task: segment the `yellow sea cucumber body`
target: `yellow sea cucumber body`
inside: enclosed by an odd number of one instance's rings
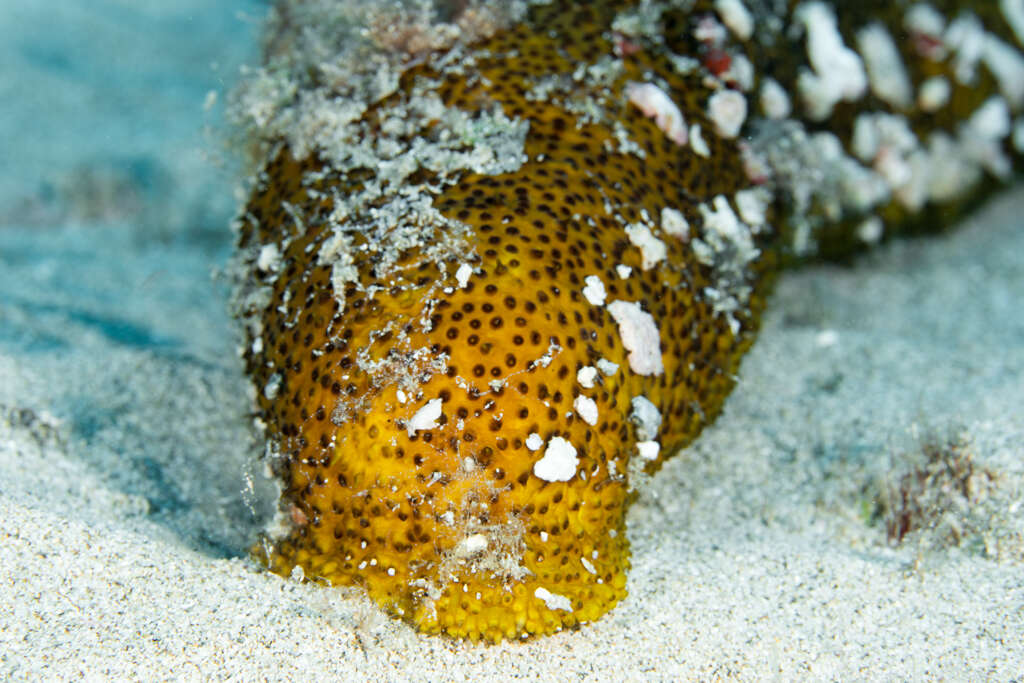
[[[399,12],[345,17],[374,28],[341,50],[352,63],[344,72],[336,59],[304,63],[314,25],[346,34],[324,3],[279,3],[269,48],[272,65],[253,78],[236,105],[254,124],[262,165],[240,220],[238,310],[249,334],[245,353],[275,469],[282,479],[285,525],[258,552],[272,570],[338,585],[362,585],[378,603],[427,632],[494,640],[546,633],[599,618],[624,596],[629,555],[623,526],[631,473],[653,469],[692,440],[718,414],[754,334],[772,274],[780,260],[877,240],[881,220],[895,227],[940,201],[967,201],[969,195],[944,188],[928,164],[962,139],[989,147],[950,170],[964,185],[1012,165],[1012,117],[1021,107],[995,78],[957,86],[955,51],[934,62],[895,53],[909,65],[906,82],[889,83],[843,41],[846,28],[826,2],[804,2],[779,23],[803,25],[806,64],[794,65],[781,27],[758,34],[743,2],[591,3],[553,2],[502,11],[471,3],[443,19]],[[939,113],[921,114],[906,88],[947,77],[951,100],[950,135],[917,140],[946,121]],[[934,26],[917,17],[921,49],[933,49]],[[863,41],[874,53],[887,51],[880,23]]]

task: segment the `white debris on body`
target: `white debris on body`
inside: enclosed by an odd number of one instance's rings
[[[753,88],[755,77],[755,73],[754,66],[746,56],[741,53],[732,55],[729,68],[721,77],[723,81],[732,83],[743,92],[748,92]]]
[[[950,136],[942,132],[937,132],[930,137],[926,154],[920,158],[925,162],[920,165],[922,172],[920,180],[915,179],[908,187],[915,187],[919,184],[919,195],[916,199],[921,201],[929,199],[939,202],[949,201],[961,196],[981,178],[981,172],[979,166],[968,159],[961,150],[961,144]],[[901,201],[905,192],[901,192]]]
[[[682,114],[678,107],[662,89],[652,83],[644,83],[628,82],[625,87],[625,93],[630,102],[639,108],[646,116],[654,119],[657,126],[674,142],[678,145],[683,145],[687,144],[688,137],[686,124]]]
[[[907,159],[908,155],[919,147],[918,140],[910,128],[908,122],[903,116],[884,113],[867,113],[858,116],[854,124],[853,138],[851,143],[854,154],[863,161],[872,163],[874,168],[888,183],[891,188],[897,189],[911,181],[912,169]]]
[[[592,426],[596,425],[598,420],[599,415],[597,405],[593,399],[583,395],[579,395],[574,401],[573,405],[576,412],[584,422]]]
[[[455,276],[460,288],[464,288],[467,286],[469,279],[473,272],[473,268],[468,264],[462,263],[456,271]]]
[[[726,138],[733,138],[738,135],[746,119],[747,113],[747,105],[746,98],[740,91],[729,89],[716,91],[708,100],[707,111],[708,116],[715,125],[716,130],[719,135]]]
[[[1000,9],[1005,19],[1013,31],[1017,39],[1018,43],[1024,46],[1024,0],[1000,0]]]
[[[589,275],[584,278],[585,285],[582,291],[583,295],[591,305],[600,306],[604,304],[606,297],[606,292],[602,281],[597,275]]]
[[[930,4],[922,2],[911,6],[904,15],[904,27],[913,34],[935,38],[940,38],[944,32],[946,24],[943,15]]]
[[[691,241],[694,254],[698,261],[712,268],[714,277],[713,285],[702,290],[705,300],[711,303],[715,315],[724,315],[734,334],[739,332],[740,324],[735,315],[743,310],[752,290],[749,281],[748,266],[761,254],[755,245],[751,228],[739,220],[725,197],[720,194],[713,199],[713,209],[704,204],[697,206],[704,220],[700,237]]]
[[[596,575],[597,571],[594,566],[587,558],[583,557],[584,558],[580,558],[581,563],[586,571],[592,575]]]
[[[570,442],[561,437],[556,436],[549,440],[543,457],[533,465],[533,473],[538,477],[548,482],[568,481],[575,476],[578,463],[577,452]]]
[[[911,82],[897,45],[888,31],[882,24],[876,22],[866,26],[857,32],[857,45],[867,71],[871,90],[878,98],[899,109],[909,109],[913,103],[913,90]]]
[[[678,210],[671,207],[663,207],[661,214],[661,228],[664,233],[684,241],[689,240],[690,230],[689,223],[683,214]]]
[[[791,103],[788,95],[785,89],[775,80],[769,77],[764,79],[762,82],[760,94],[760,106],[765,116],[772,119],[783,119],[788,117],[791,112]]]
[[[797,254],[810,254],[816,249],[812,233],[818,226],[839,220],[848,215],[863,216],[880,203],[891,199],[892,191],[885,179],[875,172],[863,166],[845,152],[842,142],[831,132],[808,132],[802,123],[793,120],[773,121],[765,119],[754,130],[745,153],[744,163],[753,177],[772,178],[778,194],[790,204],[788,211],[795,228],[790,244]]]
[[[637,396],[631,399],[631,406],[630,421],[636,425],[636,432],[638,440],[647,441],[655,439],[660,429],[662,417],[657,407],[648,399],[644,396]]]
[[[411,438],[418,431],[432,429],[438,426],[437,419],[442,415],[442,399],[438,398],[429,400],[424,406],[419,409],[407,423],[407,432]]]
[[[742,41],[746,41],[753,35],[754,25],[753,17],[741,0],[716,0],[714,7],[724,24],[732,31],[734,35]]]
[[[268,244],[261,247],[257,259],[257,268],[268,273],[274,273],[280,269],[281,261],[281,254],[276,244]]]
[[[951,93],[951,86],[946,78],[941,76],[934,76],[925,80],[918,89],[917,104],[919,108],[928,113],[932,113],[944,108],[949,101]]]
[[[1024,106],[1024,56],[1016,47],[1003,41],[994,34],[987,32],[977,16],[970,12],[959,15],[950,25],[943,37],[944,43],[956,53],[954,59],[954,73],[958,82],[964,85],[971,85],[975,82],[978,64],[983,62],[996,81],[1000,91],[1014,108]]]
[[[592,366],[586,366],[577,370],[577,382],[584,388],[590,389],[594,387],[597,377],[597,369]]]
[[[614,376],[618,371],[619,365],[604,358],[600,358],[596,363],[597,368],[606,376]]]
[[[853,159],[846,155],[838,138],[830,133],[821,132],[812,136],[816,149],[829,173],[834,173],[834,188],[830,188],[835,194],[831,197],[825,197],[827,214],[832,219],[842,216],[846,209],[855,214],[861,214],[889,200],[892,193],[892,189],[886,179],[879,174],[862,166]]]
[[[534,593],[535,597],[543,601],[548,609],[554,611],[559,610],[572,612],[572,608],[571,601],[564,596],[558,594],[554,594],[542,587],[538,587]]]
[[[721,45],[727,39],[727,30],[725,26],[710,15],[704,15],[699,18],[693,30],[693,35],[698,41],[715,46]]]
[[[534,451],[538,450],[545,444],[540,434],[534,432],[527,437],[525,444],[529,450]]]
[[[996,80],[1000,91],[1013,107],[1018,108],[1024,105],[1024,57],[1015,47],[1002,41],[992,33],[986,33],[983,49],[983,61]]]
[[[316,153],[325,169],[342,178],[356,168],[373,168],[375,178],[357,190],[337,197],[324,229],[324,240],[319,245],[318,264],[328,267],[339,314],[344,313],[346,285],[359,282],[355,259],[373,261],[379,278],[401,288],[406,284],[395,269],[402,255],[419,246],[425,259],[438,262],[469,252],[468,226],[444,217],[433,205],[433,193],[466,171],[488,174],[516,171],[526,160],[523,151],[530,122],[510,119],[497,106],[471,112],[446,106],[430,84],[416,83],[401,102],[387,107],[378,132],[368,136],[362,117],[371,104],[396,91],[409,54],[374,43],[373,32],[358,32],[390,12],[382,3],[367,3],[365,22],[311,21],[319,12],[338,13],[326,7],[331,3],[305,3],[324,7],[306,13],[288,30],[294,39],[288,57],[275,66],[253,70],[242,83],[231,116],[251,134],[249,138],[261,155],[272,157],[283,142],[297,159]],[[270,251],[263,251],[263,264],[257,256],[246,266],[252,270],[273,262]],[[301,212],[284,204],[299,233],[304,229]],[[307,74],[325,64],[330,72],[312,83]],[[424,131],[435,127],[449,134],[429,137]],[[430,179],[414,180],[412,175],[423,170]],[[365,243],[355,246],[356,235],[366,236]],[[310,189],[313,199],[323,194]],[[307,182],[319,171],[302,178]],[[285,252],[285,240],[277,244]]]
[[[758,187],[737,191],[734,198],[740,216],[745,223],[752,227],[764,226],[767,222],[767,209],[771,199],[770,191],[762,187]]]
[[[693,241],[695,255],[704,265],[714,266],[721,260],[720,256],[727,252],[732,253],[745,265],[757,257],[759,252],[754,245],[750,231],[747,226],[740,222],[724,195],[718,195],[713,200],[713,209],[702,203],[698,208],[702,214],[704,222],[701,238]]]
[[[701,128],[700,124],[695,123],[690,126],[689,136],[691,147],[696,155],[706,158],[710,157],[710,150],[701,133]]]
[[[856,226],[855,233],[858,239],[862,242],[870,245],[877,244],[882,238],[884,231],[884,222],[877,216],[870,216]]]
[[[864,95],[868,84],[863,64],[857,53],[845,46],[838,28],[837,18],[832,8],[823,2],[814,1],[801,4],[794,15],[796,22],[803,25],[806,32],[807,53],[813,70],[803,69],[799,75],[797,85],[810,118],[820,121],[828,117],[838,101],[853,101]]]
[[[619,278],[624,280],[630,277],[632,272],[632,268],[623,264],[617,264],[615,267]]]
[[[642,309],[638,303],[618,300],[608,304],[607,309],[617,323],[621,340],[628,353],[628,360],[631,370],[640,375],[662,375],[664,371],[660,347],[660,335],[658,326],[652,315]]]
[[[645,272],[667,257],[667,249],[664,243],[653,235],[647,226],[639,223],[627,225],[625,230],[630,242],[641,250],[642,268]]]
[[[986,38],[984,27],[979,19],[972,13],[964,13],[957,17],[949,26],[942,37],[944,44],[955,53],[953,61],[954,69],[954,76],[960,85],[971,85],[975,83],[977,67],[984,54]]]
[[[478,533],[464,538],[457,543],[453,551],[454,556],[462,559],[471,557],[479,554],[486,550],[489,544],[488,538],[483,534]]]
[[[1011,121],[1009,107],[1003,98],[995,96],[985,101],[969,118],[967,125],[982,138],[997,140],[1004,138],[1010,133]]]
[[[544,354],[533,363],[537,366],[544,367],[548,367],[554,358],[555,355],[561,351],[561,347],[553,342],[551,342]]]
[[[277,397],[282,383],[282,376],[278,373],[273,373],[268,379],[264,387],[263,392],[266,399],[273,400]]]
[[[1012,122],[1008,105],[1001,96],[993,96],[980,106],[962,127],[960,133],[961,142],[960,146],[969,159],[978,164],[994,176],[1005,179],[1012,173],[1012,163],[1003,150],[1002,140],[1012,133]]]
[[[646,441],[641,441],[636,444],[639,456],[643,459],[649,461],[657,460],[660,450],[660,446],[659,442],[651,440]]]

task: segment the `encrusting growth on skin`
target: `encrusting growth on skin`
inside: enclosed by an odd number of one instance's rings
[[[889,45],[881,35],[902,13],[879,7],[839,18],[828,3],[806,1],[785,17],[769,18],[758,2],[556,2],[384,4],[279,2],[271,26],[267,66],[251,77],[235,106],[251,127],[261,166],[239,220],[237,311],[248,335],[245,353],[274,470],[282,481],[282,524],[256,551],[274,572],[337,585],[360,585],[384,608],[426,632],[493,641],[549,633],[599,618],[625,596],[629,554],[624,524],[632,473],[655,470],[714,420],[733,385],[741,356],[751,344],[773,273],[782,260],[874,240],[939,201],[967,202],[969,188],[984,174],[1006,176],[1016,101],[977,63],[972,84],[956,82],[957,53],[922,24],[919,43]],[[861,42],[907,64],[907,80],[876,82],[879,61],[857,57],[856,28],[877,22]],[[949,106],[923,114],[904,95],[927,78],[947,80]],[[940,151],[959,176],[962,194],[946,190],[932,168]],[[933,48],[936,39],[946,52],[933,62],[911,51]],[[1014,60],[994,47],[991,58],[1012,72]],[[346,36],[346,48],[330,45],[331,36]]]

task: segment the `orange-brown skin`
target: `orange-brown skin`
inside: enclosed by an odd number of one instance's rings
[[[360,285],[386,287],[371,298],[350,286],[341,315],[327,267],[309,264],[307,245],[323,243],[330,200],[310,200],[299,179],[319,166],[317,159],[293,160],[285,150],[266,168],[267,184],[253,193],[240,245],[273,243],[294,230],[263,319],[262,353],[247,356],[257,387],[279,372],[284,378],[273,401],[260,394],[260,405],[269,433],[279,435],[286,500],[294,507],[292,532],[263,558],[282,575],[300,566],[307,577],[339,585],[360,584],[383,606],[427,631],[494,640],[553,631],[598,618],[624,596],[629,556],[623,518],[629,495],[624,475],[637,440],[629,416],[632,397],[647,396],[664,416],[658,440],[668,455],[687,443],[716,415],[732,386],[740,355],[751,340],[762,296],[755,294],[738,335],[696,294],[712,283],[683,240],[667,237],[668,263],[643,272],[640,252],[605,212],[605,201],[620,207],[627,220],[638,220],[643,208],[656,217],[664,206],[680,206],[690,221],[699,222],[696,205],[747,185],[736,150],[709,134],[713,155],[706,160],[668,140],[662,130],[623,100],[618,116],[631,137],[647,150],[646,159],[602,149],[613,137],[608,125],[577,126],[574,117],[555,105],[522,99],[522,77],[572,70],[567,55],[613,52],[601,33],[609,18],[580,9],[542,18],[559,35],[542,37],[524,27],[500,35],[479,51],[518,48],[522,57],[481,60],[479,72],[492,78],[490,87],[449,78],[438,90],[446,104],[467,108],[500,102],[507,115],[531,121],[525,151],[530,160],[514,173],[486,176],[468,173],[434,201],[443,214],[471,226],[474,273],[464,289],[451,277],[459,262],[446,263],[447,276],[415,250],[403,256],[410,286],[392,289],[375,279],[370,258],[357,261]],[[664,374],[644,377],[632,371],[614,319],[581,295],[584,276],[597,274],[605,283],[609,300],[639,301],[659,324]],[[375,361],[425,348],[448,359],[443,372],[425,372],[421,399],[399,403],[396,384],[379,384],[357,367],[356,353],[367,348]],[[523,443],[533,433],[567,438],[578,450],[578,475],[568,482],[547,482],[531,472],[544,450],[530,451]],[[441,426],[409,436],[405,423],[429,398],[443,398]],[[691,121],[701,121],[699,78],[669,77],[674,100],[689,103]],[[577,370],[602,358],[618,364],[620,371],[585,390],[576,381]],[[490,540],[484,559],[452,557],[459,540],[480,532]],[[668,65],[648,55],[636,54],[616,87],[650,69],[671,75]],[[582,392],[597,401],[600,418],[592,427],[573,414],[573,399]],[[533,594],[539,586],[571,600],[572,610],[552,610]],[[285,201],[307,219],[300,235],[283,208]],[[357,407],[342,419],[331,421],[340,398]],[[616,264],[633,267],[630,279],[619,279]],[[427,331],[417,322],[426,310],[433,326]],[[495,392],[488,383],[496,378],[507,382]],[[547,368],[536,362],[553,348]],[[404,342],[394,342],[404,325]]]

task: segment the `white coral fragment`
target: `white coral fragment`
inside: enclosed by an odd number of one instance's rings
[[[943,15],[930,4],[921,2],[915,4],[908,8],[904,16],[904,27],[912,33],[933,38],[940,38],[945,30],[946,24]]]
[[[571,601],[564,596],[558,594],[554,594],[542,587],[538,587],[534,593],[535,597],[543,601],[548,609],[554,611],[559,610],[572,612],[572,608]]]
[[[866,244],[877,244],[881,239],[884,233],[884,222],[877,216],[871,215],[860,223],[855,230],[855,234],[859,240]]]
[[[1000,9],[1005,19],[1013,31],[1019,43],[1024,47],[1024,0],[1000,0]]]
[[[442,399],[438,398],[429,401],[414,414],[407,424],[407,431],[410,438],[418,431],[432,429],[438,426],[437,419],[442,415]]]
[[[464,538],[460,541],[456,545],[453,551],[454,556],[461,559],[469,558],[478,555],[487,549],[489,544],[487,536],[483,534],[478,533]]]
[[[1002,41],[989,32],[985,37],[983,49],[983,57],[985,64],[996,80],[1000,91],[1013,107],[1018,108],[1024,105],[1024,56],[1015,48],[1011,45]]]
[[[971,85],[975,83],[977,66],[984,54],[986,37],[986,33],[983,25],[978,17],[972,13],[966,13],[957,17],[949,26],[942,37],[944,44],[955,53],[953,61],[955,78],[961,85]]]
[[[896,43],[888,31],[882,24],[876,22],[867,25],[857,33],[857,44],[866,67],[872,92],[880,99],[899,109],[909,109],[913,103],[913,87]]]
[[[944,108],[949,101],[951,93],[951,86],[946,78],[942,76],[934,76],[925,80],[918,89],[917,106],[924,111],[928,113],[932,113]]]
[[[807,52],[813,71],[803,70],[798,77],[798,88],[806,106],[808,115],[815,120],[822,121],[830,115],[835,104],[842,100],[853,101],[859,98],[866,92],[868,83],[863,64],[858,54],[846,46],[838,29],[838,22],[833,9],[822,1],[801,3],[794,15],[797,22],[804,26],[807,36]]]
[[[762,187],[739,190],[734,196],[735,202],[741,218],[748,225],[755,228],[766,225],[767,219],[767,212],[771,199],[769,191]]]
[[[674,142],[678,145],[687,145],[688,137],[686,124],[680,109],[662,89],[652,83],[644,83],[628,82],[625,87],[625,93],[630,102],[639,108],[646,116],[654,119],[657,126]]]
[[[642,269],[647,271],[666,258],[667,254],[667,249],[664,243],[653,235],[645,225],[639,224],[630,224],[625,230],[630,242],[641,250],[642,264]]]
[[[771,119],[777,120],[787,118],[791,112],[791,104],[789,96],[784,88],[774,79],[767,77],[762,82],[760,96],[760,104],[763,114]]]
[[[597,369],[592,366],[586,366],[577,370],[577,382],[584,388],[590,389],[594,387],[597,379]]]
[[[281,253],[276,244],[268,244],[261,247],[257,259],[257,268],[265,272],[270,273],[276,272],[280,268],[281,262]]]
[[[584,278],[585,285],[582,291],[583,295],[591,305],[600,306],[604,304],[606,297],[606,293],[604,285],[601,279],[595,275],[590,275]]]
[[[690,227],[688,222],[684,215],[678,210],[671,207],[663,207],[661,214],[661,227],[662,231],[669,235],[684,241],[689,240],[690,231]]]
[[[692,149],[697,155],[709,159],[711,152],[701,133],[701,128],[700,124],[695,123],[690,126],[689,137]]]
[[[575,476],[578,463],[577,452],[570,442],[563,438],[555,436],[550,439],[544,454],[542,458],[533,465],[533,473],[538,477],[548,482],[568,481]]]
[[[596,363],[597,368],[606,376],[612,376],[616,374],[618,370],[618,364],[601,357]]]
[[[636,426],[636,433],[639,441],[649,441],[656,438],[660,429],[662,417],[657,407],[648,399],[644,396],[637,396],[631,399],[631,408],[630,419]]]
[[[1012,173],[1012,164],[1003,150],[1002,140],[1012,133],[1012,122],[1009,108],[1005,100],[998,95],[988,99],[974,112],[960,131],[961,146],[966,156],[996,177],[1006,179]]]
[[[573,405],[576,412],[585,423],[592,426],[597,424],[599,414],[596,402],[593,399],[583,395],[579,395],[574,401]]]
[[[636,444],[639,456],[643,459],[649,461],[657,460],[660,450],[660,444],[656,441],[641,441]]]
[[[456,272],[455,276],[460,288],[464,288],[467,286],[469,279],[473,272],[473,268],[469,265],[464,263],[459,266]]]
[[[749,228],[739,220],[726,198],[718,194],[712,201],[713,209],[704,204],[698,206],[704,220],[704,229],[701,240],[694,240],[695,253],[699,261],[708,265],[716,265],[723,254],[733,254],[743,266],[757,258],[759,251],[755,246]]]
[[[658,326],[652,315],[643,310],[638,303],[616,300],[607,305],[607,309],[617,323],[623,344],[629,353],[628,358],[631,370],[641,375],[660,375],[665,373],[660,348],[660,335]]]
[[[715,92],[709,99],[707,109],[708,116],[715,125],[716,132],[722,137],[729,138],[735,138],[739,133],[747,116],[747,105],[746,98],[741,92],[730,89]]]
[[[753,34],[754,28],[754,21],[750,12],[741,0],[716,0],[714,7],[724,23],[736,37],[743,41],[749,40]]]

